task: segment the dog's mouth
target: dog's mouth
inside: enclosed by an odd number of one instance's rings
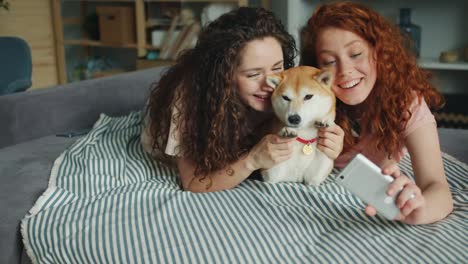
[[[360,79],[356,79],[339,84],[338,86],[343,89],[350,89],[355,87],[361,82],[362,78],[358,78]]]

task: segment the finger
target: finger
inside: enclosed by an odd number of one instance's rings
[[[331,127],[327,127],[319,128],[318,132],[321,133],[326,133],[338,136],[340,136],[342,131],[338,126],[333,126]],[[344,131],[343,134],[344,136]]]
[[[343,146],[339,143],[339,139],[331,138],[321,138],[318,140],[318,144],[321,145],[325,146],[331,149],[333,149],[339,152],[341,151],[341,146]]]
[[[317,145],[317,146],[322,152],[328,150],[333,152],[337,154],[338,156],[341,151],[341,147],[337,144],[336,143],[329,140],[320,140]]]
[[[344,131],[337,125],[331,125],[333,126],[319,128],[319,132],[328,132],[337,135],[344,135]]]
[[[293,150],[293,146],[294,142],[282,142],[280,143],[270,143],[269,146],[269,150],[272,151],[284,150],[288,150],[292,151]]]
[[[280,144],[270,143],[269,146],[269,151],[274,152],[284,150],[289,150],[289,145],[287,144],[282,143]]]
[[[421,195],[421,192],[419,188],[413,183],[410,183],[406,185],[406,186],[399,194],[395,202],[395,203],[399,209],[400,208],[404,207],[407,202],[408,201],[409,201],[416,198]]]
[[[338,135],[328,132],[320,132],[318,133],[319,139],[327,139],[333,142],[337,142],[341,141],[340,137]]]
[[[292,150],[287,149],[285,150],[275,150],[272,154],[273,157],[282,157],[291,156],[293,152]]]
[[[329,127],[334,131],[335,134],[342,136],[344,136],[345,132],[344,131],[339,125],[335,124],[332,126]]]
[[[320,145],[326,146],[331,148],[334,145],[336,145],[331,139],[327,138],[320,138],[317,143]]]
[[[330,158],[332,159],[336,159],[338,157],[339,153],[330,148],[327,147],[322,145],[318,145],[317,147],[319,150]]]
[[[268,149],[270,152],[283,151],[288,151],[292,152],[294,149],[295,142],[284,142],[280,143],[269,143],[268,145]]]
[[[273,144],[279,144],[291,142],[296,140],[295,138],[283,137],[281,137],[277,135],[272,135],[271,140],[269,142]]]
[[[399,163],[393,163],[391,164],[386,166],[382,169],[382,173],[386,175],[390,175],[394,178],[397,178],[401,176],[400,170],[398,164]]]
[[[396,195],[399,192],[404,189],[406,185],[412,183],[412,182],[408,177],[404,176],[403,177],[399,177],[394,180],[389,186],[387,189],[387,195],[392,196]]]
[[[406,218],[401,212],[399,213],[398,214],[395,218],[394,220],[402,221]]]
[[[262,168],[269,168],[274,165],[289,159],[292,157],[292,152],[284,151],[278,151],[276,152],[267,152],[263,154],[260,158],[261,160],[264,164]],[[266,165],[269,164],[271,165]]]
[[[289,159],[292,157],[292,152],[283,151],[279,151],[281,152],[274,153],[271,158],[274,163],[277,164]]]
[[[273,165],[276,165],[290,159],[292,156],[290,155],[288,156],[281,156],[275,157],[273,160],[272,158]]]
[[[417,196],[413,199],[408,200],[405,204],[400,210],[401,212],[404,216],[408,216],[416,210],[424,206],[425,200],[423,196],[422,195],[418,195],[420,196]]]
[[[367,205],[365,209],[365,213],[369,216],[375,216],[377,213],[376,209],[372,206],[371,205]]]
[[[320,139],[318,143],[319,148],[321,146],[325,148],[327,148],[331,150],[337,154],[335,155],[339,155],[341,153],[342,149],[342,145],[338,143],[328,139]]]

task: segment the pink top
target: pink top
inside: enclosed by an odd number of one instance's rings
[[[407,124],[406,128],[403,132],[400,142],[401,148],[392,156],[399,162],[403,156],[408,152],[404,144],[404,141],[406,137],[418,128],[430,123],[436,123],[435,119],[424,99],[422,99],[420,105],[416,97],[410,108],[412,115]],[[379,164],[387,158],[387,154],[383,151],[378,151],[373,147],[369,147],[373,135],[367,135],[362,138],[353,149],[340,155],[335,161],[335,167],[341,168],[345,166],[357,153],[361,153],[375,163]]]

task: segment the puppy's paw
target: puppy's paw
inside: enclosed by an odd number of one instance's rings
[[[325,127],[329,127],[330,125],[328,122],[324,121],[316,121],[315,123],[315,127],[320,128]]]
[[[297,137],[297,132],[294,130],[286,127],[284,128],[280,131],[279,135],[283,137],[288,137],[290,138]]]
[[[314,123],[315,127],[320,128],[325,127],[329,127],[335,124],[333,120],[326,120],[324,121],[317,121]]]

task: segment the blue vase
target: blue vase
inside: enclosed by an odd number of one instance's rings
[[[410,45],[409,49],[414,53],[416,57],[420,57],[421,37],[421,27],[412,23],[411,20],[411,8],[399,8],[400,12],[399,25],[401,32],[409,37],[412,42]]]

